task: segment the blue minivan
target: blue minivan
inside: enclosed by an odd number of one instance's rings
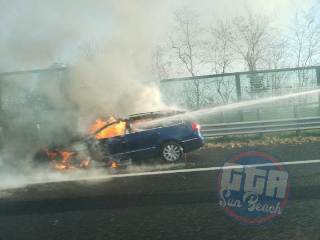
[[[131,159],[132,162],[144,159],[156,158],[160,157],[167,162],[177,162],[182,159],[184,154],[200,148],[204,145],[204,138],[201,134],[201,129],[200,124],[194,121],[188,117],[184,117],[183,112],[177,111],[161,111],[159,112],[154,112],[132,115],[118,119],[117,121],[104,126],[89,136],[85,141],[90,158],[95,161],[110,163],[114,161],[118,161]]]

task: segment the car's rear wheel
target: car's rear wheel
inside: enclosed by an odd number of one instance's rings
[[[161,149],[161,155],[162,159],[166,162],[171,162],[171,163],[180,161],[183,157],[183,150],[181,146],[178,143],[174,142],[168,142],[163,145]]]

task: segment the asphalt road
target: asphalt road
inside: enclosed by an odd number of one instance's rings
[[[291,197],[288,207],[281,216],[269,224],[256,227],[248,227],[233,220],[224,213],[218,204],[215,190],[218,171],[191,172],[144,176],[136,176],[86,181],[73,181],[38,184],[16,189],[0,190],[0,240],[15,239],[19,240],[26,239],[169,239],[306,239],[320,239],[320,176],[320,163],[312,164],[292,165],[288,166],[291,179]],[[210,155],[211,150],[204,150],[189,156],[188,162],[193,164],[183,165],[187,168],[194,168],[206,166],[219,166],[224,159]],[[289,148],[287,153],[274,149],[282,153],[283,161],[303,160],[296,155],[290,157],[296,147]],[[318,154],[315,146],[311,153],[305,159],[316,159]],[[226,151],[221,151],[227,155]]]

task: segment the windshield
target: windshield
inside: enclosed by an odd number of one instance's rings
[[[97,139],[105,139],[118,136],[124,135],[126,130],[126,122],[122,121],[121,122],[117,122],[107,126],[100,130],[95,134],[94,133],[94,138]]]

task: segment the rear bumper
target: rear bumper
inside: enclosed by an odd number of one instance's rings
[[[195,150],[200,148],[205,145],[205,139],[202,137],[197,137],[195,138],[190,139],[186,140],[180,142],[182,143],[180,143],[185,153],[187,153]]]

